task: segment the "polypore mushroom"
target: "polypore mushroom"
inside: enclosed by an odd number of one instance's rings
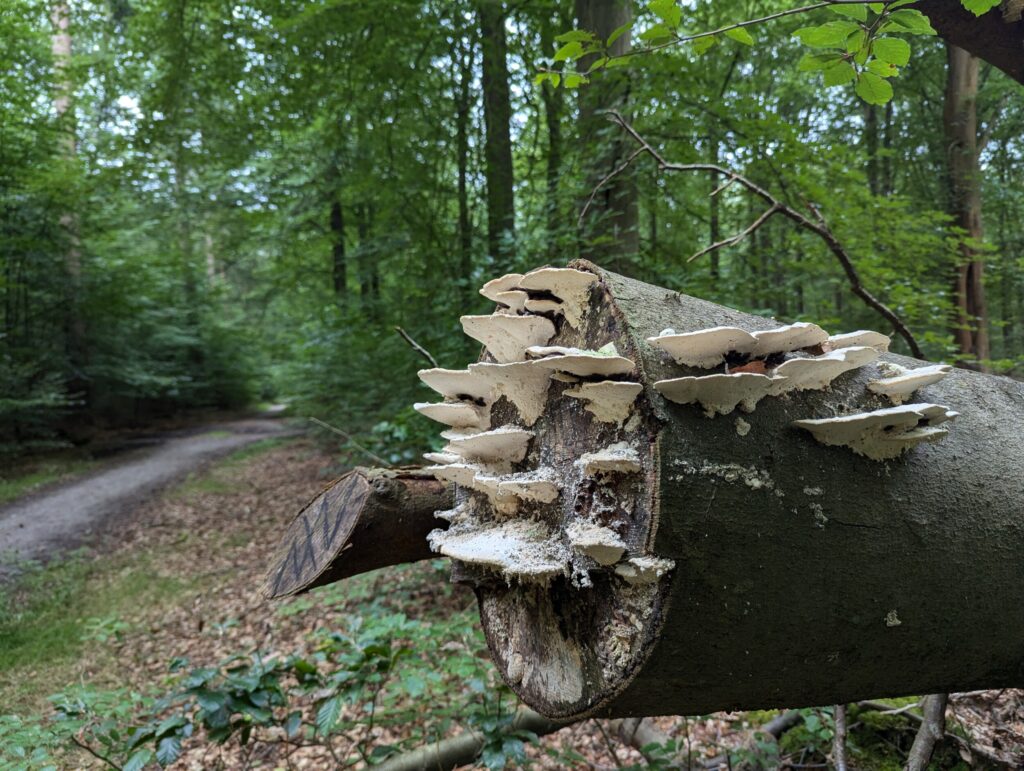
[[[426,417],[454,428],[485,428],[489,426],[489,408],[479,406],[471,402],[443,402],[441,403],[417,403],[413,405],[415,410]]]
[[[487,282],[479,291],[481,295],[495,302],[503,303],[499,296],[501,293],[518,289],[520,280],[523,278],[523,274],[511,273],[500,277]]]
[[[895,370],[896,374],[877,380],[871,381],[866,385],[870,391],[888,397],[894,405],[900,405],[917,390],[923,387],[934,383],[944,378],[953,369],[948,365],[941,364],[912,369],[903,368],[898,365],[888,364],[889,370]]]
[[[890,337],[874,331],[866,330],[860,330],[853,332],[830,336],[822,345],[823,352],[827,352],[851,347],[866,346],[874,348],[881,353],[887,352],[891,341]]]
[[[439,368],[421,370],[417,373],[421,381],[436,392],[449,399],[469,399],[481,401],[486,401],[490,399],[491,391],[491,384],[477,375],[471,370],[455,370]]]
[[[600,475],[612,473],[635,473],[641,470],[640,458],[636,450],[624,442],[610,445],[598,451],[590,453],[585,453],[573,464],[581,469],[585,477],[594,477]]]
[[[483,316],[461,316],[461,323],[466,334],[482,343],[500,364],[524,360],[526,350],[532,346],[542,345],[548,342],[555,333],[554,324],[548,319],[541,316],[514,316],[501,314]]]
[[[526,520],[511,520],[495,526],[485,526],[468,520],[453,525],[449,530],[433,530],[428,537],[432,550],[456,560],[499,572],[508,580],[512,578],[545,582],[564,572],[569,563],[569,555],[542,523]]]
[[[948,430],[940,424],[957,417],[958,413],[951,411],[946,407],[932,404],[911,404],[851,415],[822,419],[811,419],[794,421],[793,425],[810,431],[816,440],[827,445],[850,447],[857,453],[875,460],[884,460],[894,458],[920,443],[939,441],[948,434]]]
[[[613,344],[595,351],[559,346],[533,346],[526,350],[530,356],[535,357],[538,365],[577,376],[607,376],[628,374],[633,372],[635,365],[632,360],[619,356]]]
[[[640,383],[613,381],[601,381],[594,383],[582,383],[577,388],[564,390],[563,395],[587,401],[585,409],[593,414],[599,421],[620,424],[627,419],[634,402],[643,389]]]
[[[429,452],[423,454],[423,458],[437,465],[446,465],[460,462],[464,459],[460,456],[452,453],[438,452]]]
[[[676,334],[669,329],[658,336],[646,339],[652,345],[665,351],[680,365],[704,368],[713,368],[722,363],[729,352],[746,353],[752,352],[759,341],[747,331],[734,327],[720,326],[683,334]]]
[[[773,375],[784,378],[776,387],[773,395],[799,390],[820,390],[829,386],[831,382],[845,372],[858,368],[875,360],[881,354],[874,348],[865,346],[840,349],[817,357],[788,359],[773,371]]]
[[[596,561],[599,565],[608,566],[617,562],[625,552],[627,547],[619,535],[609,528],[591,522],[579,521],[571,524],[565,531],[571,546]]]
[[[534,361],[501,364],[489,363],[478,363],[469,365],[469,371],[482,382],[486,383],[489,391],[493,391],[496,397],[502,395],[517,408],[524,423],[529,426],[534,424],[543,412],[552,371]]]
[[[453,439],[449,446],[448,451],[462,456],[467,459],[496,464],[508,464],[521,461],[525,456],[530,439],[534,436],[533,432],[512,426],[503,426],[499,428]]]
[[[429,472],[440,481],[456,484],[468,488],[473,486],[474,479],[479,467],[473,464],[466,463],[464,458],[459,457],[460,462],[449,463],[441,465],[425,467],[425,471]]]
[[[751,333],[757,341],[750,355],[755,358],[762,358],[777,353],[785,353],[822,344],[829,338],[828,333],[815,324],[799,322],[787,326]]]
[[[627,583],[632,585],[653,583],[675,566],[673,560],[648,556],[634,557],[616,566],[615,573],[625,579]]]
[[[575,329],[579,327],[584,311],[588,304],[591,286],[598,280],[596,274],[567,268],[540,268],[527,273],[519,282],[518,287],[523,290],[548,292],[558,298],[561,302],[558,310],[563,314],[567,322]]]
[[[525,310],[531,313],[541,314],[548,313],[558,314],[562,313],[562,302],[555,300],[542,298],[540,299],[527,299],[525,302]]]
[[[776,392],[784,378],[753,373],[742,372],[733,374],[716,374],[699,377],[686,377],[660,381],[654,384],[655,389],[670,401],[683,404],[699,403],[704,408],[706,417],[730,413],[738,406],[746,412],[752,412],[760,399]]]
[[[505,312],[515,314],[525,312],[527,303],[529,298],[528,294],[522,291],[514,290],[509,291],[496,292],[493,297],[497,302],[506,307]]]

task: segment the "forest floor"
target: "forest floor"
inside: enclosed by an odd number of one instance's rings
[[[448,582],[444,562],[436,561],[371,573],[275,605],[263,601],[256,591],[280,537],[295,511],[342,470],[310,440],[280,436],[253,444],[190,475],[185,481],[133,505],[117,518],[118,526],[75,557],[56,561],[9,587],[6,613],[0,612],[0,703],[7,714],[38,717],[52,712],[50,694],[66,693],[159,694],[173,689],[177,676],[167,670],[171,659],[188,660],[190,667],[216,667],[234,656],[261,652],[270,658],[325,650],[326,640],[356,640],[379,629],[406,639],[410,655],[369,700],[355,692],[342,708],[337,730],[329,740],[289,743],[280,732],[257,730],[244,748],[235,739],[219,746],[196,736],[187,741],[174,769],[337,768],[362,765],[376,748],[407,747],[465,730],[472,715],[513,708],[513,699],[493,701],[501,688],[480,633],[473,594]],[[1010,764],[1024,764],[1024,707],[1019,691],[960,696],[950,711],[950,727],[968,742],[952,749],[953,763],[972,746],[985,756],[1000,752]],[[683,756],[696,766],[729,767],[755,746],[753,729],[777,713],[764,712],[656,719],[657,726],[677,741]],[[645,765],[638,751],[617,741],[607,721],[588,720],[542,738],[525,753],[540,768],[625,769]],[[875,745],[909,746],[914,724],[903,715],[880,716],[866,712],[857,715],[858,723],[873,723],[877,731],[852,730],[851,745],[857,768],[899,768],[899,753],[886,754]],[[804,723],[786,734],[769,767],[819,767],[828,751],[826,711],[804,710]],[[89,767],[89,755],[64,756],[59,767]],[[0,745],[0,769],[5,767],[4,747]]]

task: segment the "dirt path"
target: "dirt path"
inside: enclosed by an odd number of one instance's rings
[[[0,576],[11,569],[11,563],[28,559],[41,559],[63,549],[81,544],[91,536],[101,534],[105,526],[130,507],[135,508],[153,493],[199,468],[205,463],[260,440],[291,435],[293,431],[281,420],[256,418],[206,426],[201,433],[171,434],[157,445],[120,458],[117,462],[87,476],[34,494],[0,508]]]

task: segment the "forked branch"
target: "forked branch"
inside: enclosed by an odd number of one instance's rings
[[[582,221],[600,189],[616,176],[622,173],[641,155],[649,155],[655,162],[659,170],[665,172],[709,172],[726,177],[726,185],[737,183],[769,205],[768,209],[740,233],[712,244],[692,256],[690,260],[719,249],[736,244],[765,224],[773,215],[780,215],[790,220],[800,228],[818,236],[839,262],[847,278],[851,291],[890,323],[897,334],[903,338],[916,358],[925,358],[920,346],[907,326],[897,314],[864,286],[850,254],[832,231],[819,211],[810,205],[814,219],[784,203],[767,190],[738,172],[716,164],[702,163],[683,164],[669,162],[617,111],[608,111],[609,119],[619,125],[638,144],[638,149],[600,182],[591,194],[580,215]]]

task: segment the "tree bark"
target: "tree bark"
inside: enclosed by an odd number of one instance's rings
[[[546,219],[548,247],[554,254],[558,247],[558,234],[563,226],[559,195],[562,170],[562,133],[563,91],[546,80],[541,87],[541,95],[544,106],[544,119],[547,132],[548,148],[546,160]],[[546,14],[541,23],[541,50],[546,55],[550,54],[555,44],[555,18]]]
[[[1024,57],[1020,54],[1024,46],[1024,22],[1021,17],[1022,5],[1020,0],[1003,0],[1002,11],[994,9],[978,17],[963,7],[962,3],[945,0],[920,0],[911,6],[918,9],[927,16],[937,33],[951,45],[961,48],[997,67],[1018,82],[1024,84]]]
[[[959,237],[959,261],[955,267],[953,284],[955,311],[953,334],[958,350],[965,358],[965,365],[983,369],[990,356],[987,309],[984,280],[984,261],[977,247],[983,236],[982,221],[981,174],[979,159],[977,108],[978,82],[978,59],[963,49],[947,44],[947,78],[943,119],[947,148],[947,164],[950,210],[955,225],[964,232]]]
[[[614,69],[601,72],[579,91],[579,145],[582,149],[586,184],[585,199],[602,179],[623,162],[632,148],[624,137],[611,126],[604,115],[607,110],[614,110],[629,116],[630,79],[626,69]],[[634,171],[629,168],[604,186],[592,203],[581,234],[580,257],[602,261],[614,268],[632,259],[639,251],[637,184]],[[632,20],[632,5],[625,0],[576,0],[575,5],[578,27],[606,40],[619,28]],[[619,37],[609,49],[612,55],[623,55],[631,49],[631,34],[627,32]],[[585,72],[596,54],[580,59],[578,67]]]
[[[451,488],[419,470],[362,469],[357,468],[329,486],[302,509],[291,523],[271,564],[261,591],[266,598],[279,598],[305,592],[313,588],[385,566],[418,561],[434,557],[426,541],[427,533],[444,524],[434,517],[435,512],[451,506]]]
[[[506,14],[504,3],[499,0],[479,0],[478,13],[481,31],[482,63],[482,81],[485,127],[485,171],[487,190],[488,232],[488,249],[491,257],[504,259],[511,256],[510,244],[514,235],[514,178],[510,132],[511,106],[508,79],[506,34],[505,27]]]

